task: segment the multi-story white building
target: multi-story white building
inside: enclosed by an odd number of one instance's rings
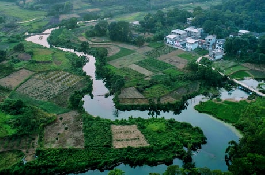
[[[186,41],[186,51],[192,51],[198,47],[198,40],[196,40],[191,38],[187,38]]]

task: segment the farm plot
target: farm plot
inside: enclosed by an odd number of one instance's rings
[[[109,57],[114,55],[120,52],[120,48],[117,46],[113,45],[99,44],[90,44],[91,47],[102,47],[107,49],[108,51],[108,55],[107,56]]]
[[[75,111],[70,111],[70,112],[58,115],[57,119],[54,123],[50,125],[45,127],[44,132],[44,147],[47,148],[72,148],[70,147],[79,148],[84,148],[84,135],[82,131],[83,129],[82,116]]]
[[[36,149],[38,145],[38,137],[37,135],[33,135],[31,136],[26,136],[18,137],[14,139],[8,137],[0,138],[0,152],[6,151],[17,150],[21,150],[25,155],[25,160],[28,161],[33,160],[35,157]]]
[[[109,64],[117,68],[127,67],[133,64],[134,64],[139,61],[146,59],[146,56],[136,53],[134,53],[120,58],[118,59],[113,60],[108,62]]]
[[[53,98],[59,94],[74,86],[77,83],[83,79],[84,78],[74,75],[73,75],[67,72],[59,71],[52,71],[50,72],[41,73],[37,75],[36,75],[26,82],[21,85],[17,90],[17,92],[27,95],[34,98],[38,100],[42,100],[46,101]]]
[[[33,74],[33,72],[23,69],[22,69],[18,71],[13,73],[8,76],[1,79],[0,80],[0,85],[7,88],[12,90],[16,87],[27,78]]]
[[[135,64],[133,64],[129,66],[130,69],[131,67],[131,69],[136,71],[142,74],[143,74],[148,77],[153,75],[153,72],[150,71],[146,69]]]
[[[145,139],[144,135],[138,130],[137,125],[129,125],[125,126],[117,125],[111,125],[113,147],[116,148],[125,148],[129,146],[134,147],[138,147],[149,146],[149,145]]]
[[[119,94],[119,98],[145,98],[142,94],[137,91],[136,88],[132,87],[128,87],[130,88],[126,88],[122,90],[120,96]]]
[[[174,51],[170,53],[163,55],[159,57],[158,56],[158,60],[160,60],[164,62],[172,65],[178,68],[178,69],[182,69],[187,65],[188,61],[184,59],[179,57],[178,54],[180,54],[184,52],[185,51],[179,50],[175,50],[177,51]]]
[[[156,59],[150,58],[148,59],[142,60],[136,63],[138,65],[152,72],[156,72],[155,73],[163,71],[169,68],[172,68],[173,66],[162,61]]]

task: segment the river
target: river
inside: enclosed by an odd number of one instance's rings
[[[232,140],[238,141],[241,136],[239,132],[232,126],[214,118],[209,115],[197,112],[193,107],[201,101],[207,100],[204,96],[200,95],[188,100],[189,106],[178,115],[174,115],[173,112],[163,112],[157,117],[165,117],[166,119],[173,118],[181,122],[186,122],[190,123],[194,126],[200,127],[207,138],[207,144],[203,145],[199,152],[194,152],[193,159],[195,163],[196,167],[207,167],[211,169],[219,169],[223,171],[227,171],[227,167],[224,160],[225,150],[228,146],[228,142]],[[113,95],[106,98],[103,95],[109,91],[102,80],[97,80],[95,76],[95,58],[89,55],[85,55],[89,58],[89,62],[85,65],[83,69],[93,80],[93,93],[94,97],[92,100],[89,95],[84,96],[84,109],[92,115],[113,120],[123,118],[127,118],[131,116],[136,117],[149,118],[148,111],[139,111],[135,110],[131,111],[118,111],[118,117],[114,115],[115,107],[113,101]],[[116,167],[126,172],[126,175],[133,175],[137,174],[142,175],[148,174],[151,172],[163,173],[167,167],[166,165],[150,166],[144,166],[133,168],[127,165],[122,164]],[[221,90],[221,99],[230,99],[232,98],[237,100],[243,98],[247,98],[248,94],[236,88],[231,94],[224,90]],[[41,35],[27,37],[26,40],[50,48],[50,46],[47,41],[48,35],[42,35],[44,37],[40,40],[39,38]],[[94,175],[107,175],[108,171],[101,172],[97,170],[94,171],[90,170],[85,173],[81,173],[79,174]],[[72,49],[58,48],[58,49],[75,53],[78,55],[84,55],[84,53],[76,52]],[[182,166],[182,161],[178,159],[174,159],[173,164]],[[45,33],[49,33],[54,29],[49,29],[43,32]]]

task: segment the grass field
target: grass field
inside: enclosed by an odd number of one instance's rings
[[[114,17],[114,20],[119,21],[123,21],[130,22],[143,20],[145,15],[148,13],[145,12],[135,12],[137,13],[132,13],[128,14],[120,15],[116,17]]]
[[[189,61],[195,60],[199,58],[199,56],[186,52],[183,53],[177,55],[180,56],[178,57],[185,59]]]
[[[135,52],[135,51],[125,48],[120,47],[120,51],[118,53],[107,58],[108,61],[110,61],[123,57],[131,54]]]
[[[136,53],[132,53],[132,54],[122,57],[118,59],[113,60],[108,62],[109,64],[117,68],[127,67],[138,62],[139,61],[146,59],[146,56],[145,56],[141,54]]]
[[[234,66],[233,66],[224,70],[224,72],[226,75],[230,75],[236,72],[241,71],[247,70],[249,69],[241,65],[236,65]]]
[[[36,49],[33,51],[33,55],[32,59],[38,61],[52,61],[53,54],[52,50],[44,49],[38,48],[40,49]]]
[[[21,22],[22,21],[26,21],[31,20],[35,18],[43,18],[47,13],[43,11],[36,11],[23,9],[19,7],[13,2],[6,2],[0,1],[0,12],[12,17],[19,18]]]

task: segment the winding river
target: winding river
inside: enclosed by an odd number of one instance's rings
[[[165,113],[161,111],[160,117],[171,118],[175,118],[177,121],[190,123],[194,126],[200,127],[207,138],[207,144],[203,145],[199,152],[194,152],[193,159],[195,163],[196,167],[207,167],[211,169],[219,169],[223,171],[227,171],[227,167],[224,160],[225,149],[227,148],[229,141],[234,140],[239,141],[241,134],[232,126],[216,119],[207,114],[199,113],[193,107],[200,102],[207,100],[204,96],[200,95],[188,100],[189,106],[178,115],[174,115],[173,112],[167,112]],[[93,80],[93,93],[94,97],[92,100],[89,95],[84,96],[84,109],[92,115],[113,120],[123,118],[127,118],[131,116],[136,117],[149,118],[148,111],[139,111],[135,110],[131,111],[118,111],[118,117],[114,114],[115,108],[112,95],[105,99],[104,94],[108,92],[108,90],[102,80],[97,80],[95,76],[95,58],[89,55],[85,55],[89,58],[89,62],[83,68],[87,75],[91,76]],[[116,167],[126,172],[126,175],[136,175],[134,174],[145,175],[151,172],[163,173],[166,170],[167,166],[163,164],[156,166],[144,166],[133,168],[127,165],[122,164]],[[238,100],[242,98],[245,98],[249,95],[239,89],[235,89],[231,94],[224,90],[220,90],[222,99],[233,99]],[[48,35],[37,35],[26,38],[26,40],[50,48],[50,46],[47,41]],[[97,170],[94,171],[90,170],[85,173],[81,173],[79,174],[96,175],[107,175],[108,170],[101,172]],[[80,56],[85,54],[79,52],[75,52],[73,49],[57,48],[61,50],[75,53]],[[174,159],[173,164],[182,166],[182,161],[178,159]],[[46,33],[50,33],[54,29],[49,29],[43,32]],[[43,36],[41,40],[38,37]]]

